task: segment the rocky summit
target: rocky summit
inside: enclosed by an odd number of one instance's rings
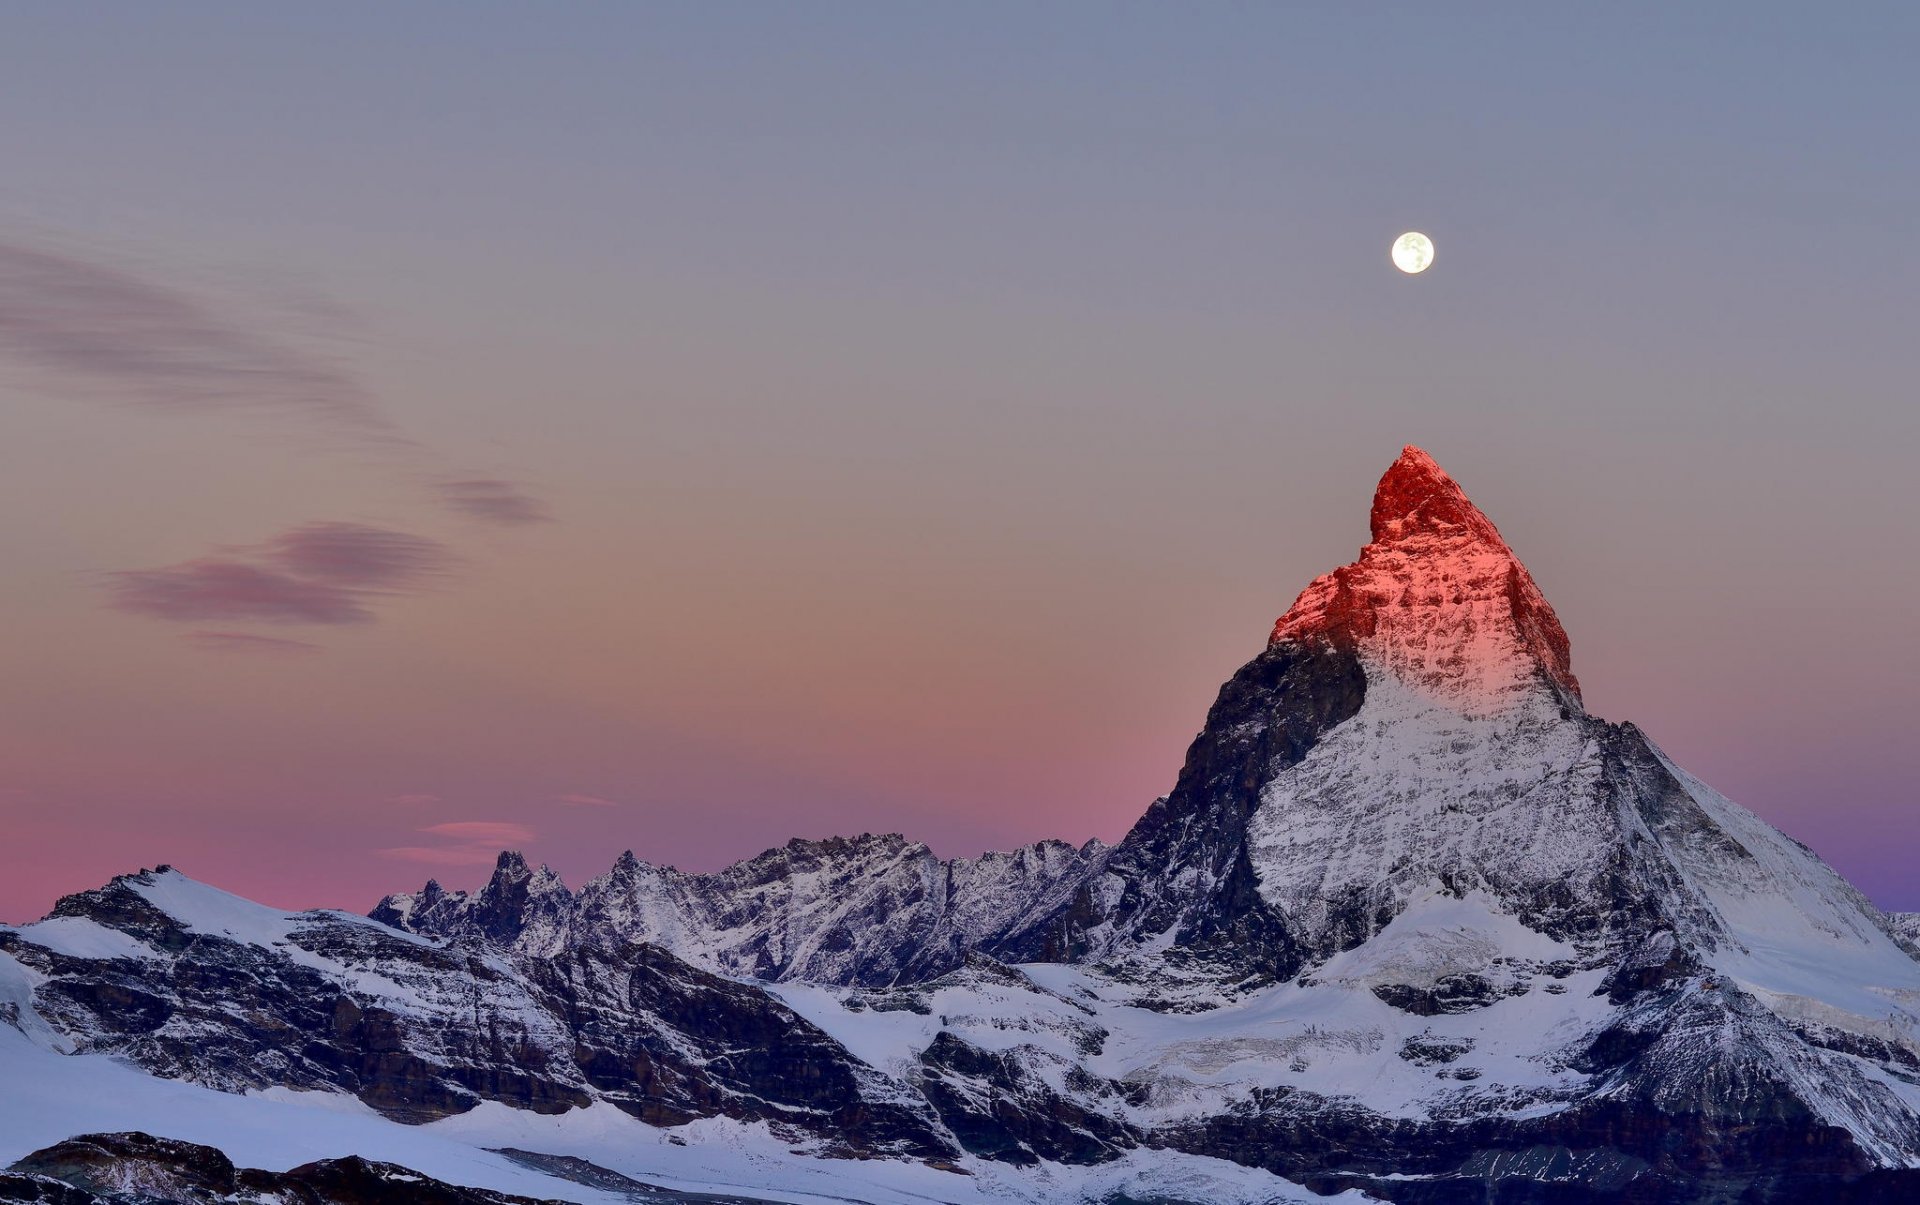
[[[1638,729],[1587,714],[1561,621],[1498,529],[1429,455],[1408,447],[1380,481],[1359,557],[1310,584],[1220,692],[1173,786],[1117,845],[1042,843],[1007,854],[947,860],[897,835],[794,842],[719,872],[693,875],[626,856],[576,891],[510,852],[476,893],[426,887],[382,900],[371,916],[271,911],[162,868],[62,900],[48,919],[0,934],[0,1057],[7,1099],[58,1098],[65,1066],[114,1079],[136,1113],[143,1085],[167,1079],[181,1125],[241,1091],[285,1109],[353,1110],[360,1140],[404,1150],[407,1135],[520,1151],[575,1200],[630,1176],[726,1190],[875,1201],[1267,1201],[1772,1203],[1920,1201],[1920,924],[1881,913],[1808,850],[1685,773]],[[482,1188],[526,1193],[502,1171]]]

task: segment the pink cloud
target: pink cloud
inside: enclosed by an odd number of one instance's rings
[[[116,571],[107,575],[111,606],[124,612],[177,621],[236,621],[344,625],[372,622],[376,615],[367,604],[371,598],[416,587],[444,572],[453,560],[443,544],[409,533],[348,523],[317,522],[290,529],[257,546],[224,549],[221,554],[154,569]],[[236,648],[253,637],[211,632],[204,645]]]
[[[610,799],[590,794],[570,793],[556,796],[555,801],[564,804],[575,806],[606,807],[617,806],[617,801]]]
[[[315,522],[291,529],[271,539],[264,548],[266,558],[297,577],[353,588],[394,587],[415,584],[444,571],[450,559],[444,546],[424,536],[345,522]]]
[[[437,487],[443,499],[454,509],[470,517],[501,525],[520,525],[553,521],[552,517],[542,502],[526,493],[513,483],[502,479],[476,478],[443,482]]]
[[[206,558],[157,569],[117,571],[109,575],[112,607],[125,612],[178,621],[255,620],[265,622],[340,625],[370,622],[375,616],[360,601],[356,593],[326,582],[304,579],[244,562]]]
[[[185,634],[183,639],[194,646],[208,651],[273,656],[305,656],[323,651],[321,646],[302,641],[231,632],[198,631]]]

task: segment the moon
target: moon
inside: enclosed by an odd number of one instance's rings
[[[1391,246],[1391,260],[1399,270],[1409,275],[1421,273],[1431,265],[1434,257],[1434,245],[1429,237],[1419,231],[1408,231],[1397,238]]]

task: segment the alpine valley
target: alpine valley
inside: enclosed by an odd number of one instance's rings
[[[1220,692],[1175,784],[1116,846],[1051,843],[953,861],[896,835],[794,842],[713,874],[686,873],[625,856],[576,891],[510,852],[475,894],[427,886],[383,899],[369,916],[260,907],[160,866],[66,898],[41,922],[0,931],[0,1167],[0,1201],[724,1201],[1244,1203],[1283,1201],[1749,1203],[1920,1202],[1920,922],[1881,913],[1813,854],[1678,768],[1638,729],[1587,714],[1559,619],[1495,527],[1426,453],[1408,447],[1380,481],[1359,559],[1312,582]]]

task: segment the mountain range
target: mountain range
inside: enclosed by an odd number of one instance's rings
[[[1808,850],[1680,769],[1638,728],[1589,715],[1555,611],[1494,525],[1428,455],[1409,446],[1380,480],[1359,558],[1311,583],[1219,693],[1174,785],[1116,845],[1051,843],[952,860],[897,835],[793,842],[712,874],[687,873],[626,855],[577,890],[509,851],[475,893],[426,886],[382,900],[368,915],[270,910],[160,866],[63,899],[43,921],[0,931],[0,1152],[21,1162],[0,1179],[0,1201],[509,1199],[1190,1202],[1886,1202],[1920,1200],[1920,917],[1883,914]],[[245,1172],[242,1157],[293,1170]]]

